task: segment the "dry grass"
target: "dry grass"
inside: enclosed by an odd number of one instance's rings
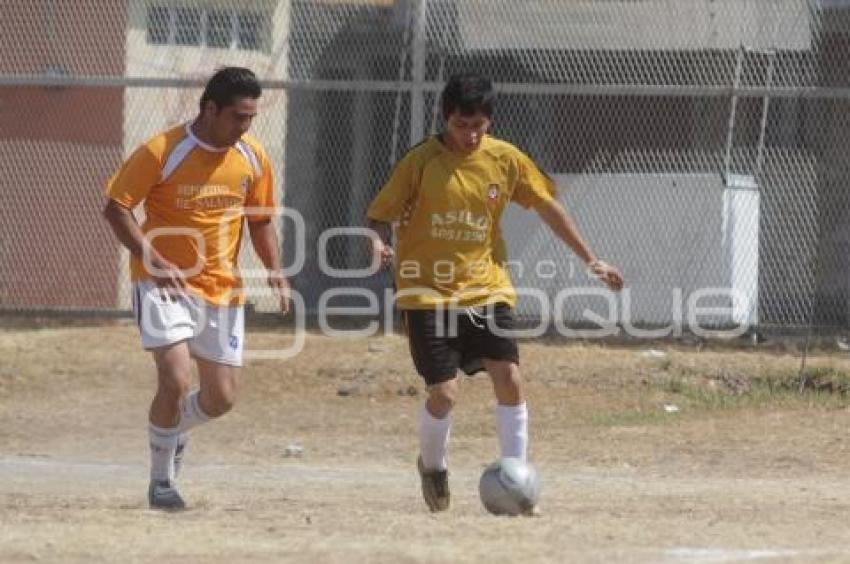
[[[425,390],[412,370],[403,338],[337,340],[311,335],[302,354],[289,362],[253,361],[244,371],[240,404],[225,420],[200,428],[193,438],[183,488],[194,510],[174,517],[145,510],[146,456],[145,414],[152,389],[152,366],[132,327],[113,322],[96,328],[0,329],[0,560],[103,560],[262,561],[518,561],[692,561],[701,555],[719,560],[752,557],[746,550],[764,550],[784,560],[841,561],[850,558],[850,535],[844,526],[850,497],[846,476],[850,360],[827,353],[812,359],[803,392],[799,394],[799,357],[784,353],[666,347],[658,358],[641,348],[581,343],[522,343],[522,363],[531,412],[532,456],[543,478],[542,519],[496,519],[485,514],[477,502],[475,484],[482,465],[496,456],[490,383],[483,377],[465,379],[452,433],[451,462],[455,504],[450,514],[433,516],[424,512],[413,467],[417,411]],[[251,331],[248,344],[257,348],[281,347],[293,339],[287,332]],[[286,447],[295,442],[305,447],[303,458],[286,458]]]

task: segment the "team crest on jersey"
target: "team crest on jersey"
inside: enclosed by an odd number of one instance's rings
[[[490,202],[493,203],[498,199],[500,190],[498,184],[489,184],[487,191],[487,197]]]

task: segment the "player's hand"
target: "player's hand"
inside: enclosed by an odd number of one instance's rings
[[[280,310],[284,315],[288,313],[290,309],[290,286],[288,280],[280,271],[269,271],[267,283],[279,300]]]
[[[175,300],[177,296],[184,294],[187,285],[185,276],[181,269],[166,259],[159,256],[153,256],[150,260],[153,272],[151,274],[156,284],[163,292],[162,297],[165,299]]]
[[[379,260],[382,267],[387,267],[391,265],[394,257],[394,252],[393,248],[378,237],[374,237],[372,240],[372,247],[373,265],[375,260]]]
[[[622,289],[624,283],[622,275],[617,268],[601,260],[597,260],[587,264],[593,274],[610,289],[614,291],[618,291]]]

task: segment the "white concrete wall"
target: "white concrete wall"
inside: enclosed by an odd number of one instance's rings
[[[741,45],[757,48],[807,49],[811,40],[807,0],[653,0],[631,1],[569,0],[557,2],[549,0],[524,0],[514,3],[485,0],[466,0],[459,3],[460,27],[463,41],[469,49],[531,48],[620,50],[624,49],[669,50],[690,50],[707,48],[734,49]]]
[[[717,174],[615,175],[557,175],[560,200],[568,209],[593,250],[603,259],[617,265],[625,275],[631,303],[625,304],[621,295],[616,298],[616,321],[624,321],[624,310],[629,310],[631,323],[648,325],[666,324],[679,316],[687,326],[688,302],[695,294],[708,288],[737,289],[750,293],[757,288],[758,216],[757,192],[747,192],[757,199],[732,195]],[[583,293],[599,290],[602,286],[587,276],[582,262],[532,213],[512,205],[502,220],[510,258],[521,263],[523,272],[514,271],[515,286],[542,290],[553,304],[558,292],[565,288],[588,288]],[[751,316],[755,314],[742,303],[723,298],[708,298],[698,301],[698,307],[722,307],[724,311],[700,316],[701,322],[733,324],[733,305],[738,316]],[[584,312],[587,307],[606,318],[608,309],[604,297],[573,297],[566,301],[565,318],[572,322],[591,319]],[[540,314],[540,306],[532,299],[522,299],[519,306],[522,312]]]

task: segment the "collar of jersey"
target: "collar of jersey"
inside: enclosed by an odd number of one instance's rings
[[[476,158],[482,154],[484,150],[484,146],[490,135],[485,135],[482,140],[477,149],[471,153],[464,155],[454,151],[445,144],[442,139],[442,133],[434,136],[435,141],[437,142],[443,152],[450,156],[450,157],[459,161],[463,161]]]
[[[226,152],[231,147],[216,147],[204,142],[197,137],[191,129],[192,122],[188,122],[185,126],[185,130],[187,134],[192,140],[195,143],[202,148],[208,151],[213,152]]]

